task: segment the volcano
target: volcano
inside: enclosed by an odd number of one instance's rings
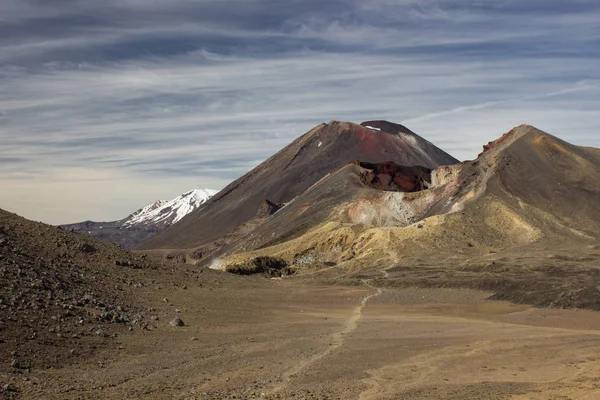
[[[438,167],[432,170],[422,167],[407,168],[389,163],[373,164],[361,162],[350,163],[324,178],[248,234],[218,251],[221,267],[229,270],[258,257],[273,257],[301,274],[307,270],[327,270],[324,265],[335,265],[336,281],[356,275],[360,277],[381,265],[391,265],[385,284],[395,286],[468,287],[496,292],[493,298],[543,306],[578,307],[599,309],[597,262],[600,258],[600,150],[573,145],[529,125],[520,125],[486,146],[476,160]]]
[[[402,126],[380,121],[370,121],[359,125],[337,122],[317,127],[231,185],[194,213],[156,237],[160,249],[179,250],[197,263],[231,271],[251,271],[276,264],[275,274],[302,274],[308,271],[329,271],[328,266],[336,266],[334,280],[357,278],[380,265],[396,266],[386,272],[398,278],[387,278],[385,284],[403,286],[464,287],[493,291],[497,299],[547,306],[600,308],[600,298],[596,292],[600,221],[600,150],[573,145],[529,125],[518,126],[485,146],[477,159],[460,163]],[[152,239],[143,246],[157,246]]]
[[[314,128],[246,174],[229,185],[196,211],[187,216],[183,220],[143,243],[139,249],[189,249],[207,246],[219,248],[250,232],[262,219],[256,216],[264,201],[281,206],[293,200],[329,174],[337,170],[342,166],[356,160],[367,163],[391,162],[403,166],[419,166],[430,170],[442,165],[456,164],[457,160],[403,126],[385,121],[367,121],[360,125],[346,122],[333,121]]]

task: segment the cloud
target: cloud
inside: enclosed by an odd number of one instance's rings
[[[383,118],[402,123],[459,158],[474,158],[483,144],[521,123],[531,123],[577,144],[600,146],[597,131],[600,102],[597,67],[600,56],[597,27],[600,7],[590,1],[548,3],[539,1],[519,2],[376,0],[291,1],[255,0],[224,2],[209,0],[106,1],[62,0],[53,2],[8,0],[0,4],[0,180],[0,208],[15,210],[28,217],[58,223],[87,219],[117,219],[156,199],[173,197],[193,187],[221,188],[317,124],[335,119],[355,121]]]
[[[433,119],[439,119],[446,116],[458,114],[465,114],[472,111],[487,109],[513,103],[521,103],[565,95],[582,91],[591,91],[599,87],[590,83],[588,80],[579,82],[573,86],[553,92],[530,95],[519,98],[512,98],[459,107],[444,111],[432,113],[409,119],[404,121],[404,123],[410,124]]]

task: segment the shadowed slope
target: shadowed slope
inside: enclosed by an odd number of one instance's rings
[[[59,228],[28,220],[0,209],[0,309],[0,325],[2,333],[0,344],[0,358],[5,361],[0,367],[0,376],[9,370],[11,357],[17,361],[12,363],[19,369],[56,366],[73,360],[73,353],[68,350],[76,347],[78,355],[89,355],[95,352],[96,347],[107,344],[109,335],[124,332],[127,326],[133,326],[132,321],[141,319],[147,305],[137,301],[136,295],[150,274],[154,280],[164,275],[163,266],[142,256],[133,255],[113,245],[85,235],[65,231]]]

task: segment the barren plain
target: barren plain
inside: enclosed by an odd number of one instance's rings
[[[157,322],[151,330],[125,331],[112,339],[92,357],[82,357],[63,367],[5,375],[24,398],[89,399],[177,398],[184,399],[592,399],[600,397],[600,316],[594,311],[534,308],[530,306],[489,300],[490,293],[465,289],[375,288],[368,279],[353,286],[326,286],[303,279],[254,280],[251,285],[230,280],[211,288],[192,285],[186,289],[143,290],[138,293],[141,302],[154,305]],[[171,327],[168,322],[176,314],[186,322],[184,327]]]

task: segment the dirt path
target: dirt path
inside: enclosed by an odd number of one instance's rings
[[[271,396],[285,389],[296,376],[320,360],[328,356],[343,345],[346,337],[356,329],[369,300],[382,294],[383,290],[380,288],[373,288],[368,280],[364,280],[363,283],[370,288],[377,290],[363,298],[360,303],[353,311],[346,323],[343,330],[332,335],[332,341],[328,348],[321,352],[301,361],[294,367],[283,374],[283,381],[268,392]]]
[[[159,293],[149,289],[147,295],[156,297],[156,328],[117,337],[110,349],[99,350],[94,357],[60,369],[34,371],[15,380],[24,398],[65,399],[217,399],[232,398],[255,399],[312,399],[335,398],[369,400],[481,399],[546,400],[556,398],[595,399],[600,389],[600,314],[586,311],[546,310],[485,300],[489,293],[448,289],[377,289],[367,279],[361,287],[305,286],[283,279],[266,288],[204,289],[171,290]],[[177,307],[186,325],[180,328],[169,327],[168,323]]]
[[[362,299],[359,305],[353,311],[346,323],[343,330],[332,335],[332,341],[328,348],[321,352],[301,361],[294,367],[283,374],[283,381],[267,393],[271,395],[278,393],[286,388],[295,377],[314,364],[328,356],[341,347],[344,343],[346,337],[356,329],[363,314],[364,310],[371,299],[381,295],[383,292],[383,288],[374,287],[371,283],[373,279],[365,279],[361,281],[366,286],[375,291]],[[381,269],[384,278],[388,278],[389,274],[386,269]],[[387,267],[392,269],[393,266]]]

